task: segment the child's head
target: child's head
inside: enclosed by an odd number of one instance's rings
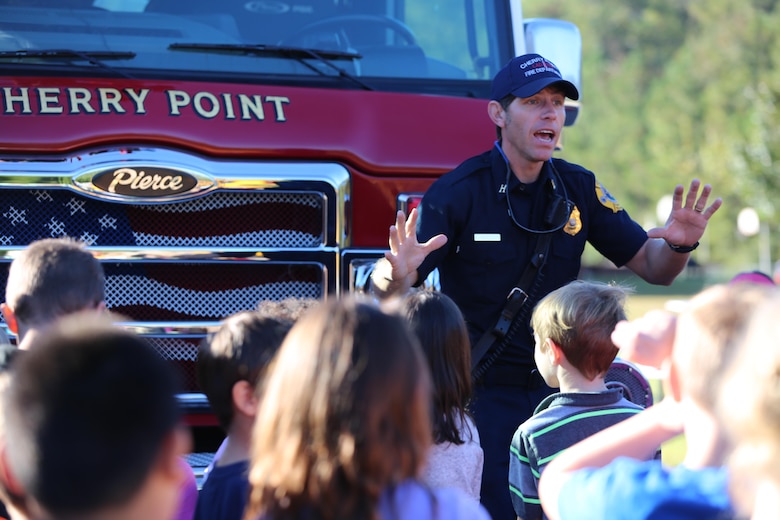
[[[749,319],[758,305],[768,297],[772,288],[759,284],[713,285],[694,296],[678,317],[674,344],[672,352],[672,375],[670,379],[671,393],[677,398],[688,397],[711,414],[715,411],[718,392],[722,384],[723,375],[730,363]]]
[[[734,284],[740,283],[755,284],[772,286],[775,285],[774,279],[767,273],[757,270],[750,271],[742,271],[733,276],[729,283]]]
[[[244,311],[226,318],[215,333],[207,337],[200,343],[197,364],[197,373],[199,386],[207,397],[211,408],[223,429],[229,430],[235,412],[233,394],[235,384],[246,381],[253,391],[259,380],[262,373],[281,344],[293,323],[283,317],[265,316],[253,311]]]
[[[178,457],[190,447],[189,435],[179,428],[179,407],[176,398],[177,385],[170,367],[151,346],[139,337],[104,323],[96,323],[93,315],[75,314],[54,325],[37,338],[35,347],[15,361],[10,384],[5,397],[5,432],[8,449],[5,453],[10,469],[32,510],[41,509],[56,518],[106,518],[107,512],[142,507],[146,513],[156,512],[151,518],[171,518],[177,503],[182,477]]]
[[[11,330],[21,335],[29,328],[47,326],[59,317],[72,313],[104,306],[105,290],[105,280],[102,265],[80,242],[67,238],[51,238],[33,242],[12,261],[9,270],[4,303],[2,307],[4,316]]]
[[[737,503],[748,512],[752,508],[757,489],[763,484],[768,484],[776,495],[780,488],[780,378],[780,294],[774,290],[768,298],[754,309],[744,335],[739,338],[737,352],[725,375],[718,391],[719,396],[718,409],[721,421],[729,432],[736,447],[730,456],[729,468],[733,475],[730,480]]]
[[[600,376],[604,376],[617,355],[618,351],[611,338],[611,334],[618,322],[626,319],[624,306],[627,292],[625,288],[607,284],[576,280],[546,295],[535,307],[530,321],[536,338],[536,356],[543,355],[551,347],[546,343],[551,341],[559,347],[571,366],[591,381]]]
[[[465,322],[460,309],[449,297],[438,291],[420,290],[411,292],[403,299],[402,311],[420,342],[432,375],[433,387],[433,429],[435,442],[453,442],[460,445],[463,441],[457,425],[464,423],[466,410],[472,391],[470,342]]]
[[[310,308],[320,303],[320,299],[307,297],[288,297],[281,300],[264,300],[259,303],[256,310],[260,315],[267,316],[288,320],[294,323],[301,316]]]
[[[384,489],[407,478],[415,477],[423,467],[431,439],[430,408],[430,377],[418,343],[402,317],[381,312],[375,305],[350,298],[326,301],[305,314],[294,326],[283,343],[262,385],[261,400],[255,423],[250,474],[252,491],[248,514],[290,519],[308,509],[312,517],[324,519],[349,518],[374,518],[378,497]]]

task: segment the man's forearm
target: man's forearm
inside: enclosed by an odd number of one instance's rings
[[[686,253],[680,253],[673,251],[663,239],[655,238],[649,238],[640,250],[626,265],[630,269],[644,279],[648,283],[660,285],[670,285],[687,265],[690,255]]]

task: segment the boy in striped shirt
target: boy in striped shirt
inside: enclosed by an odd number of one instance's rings
[[[613,285],[575,280],[549,294],[538,303],[533,312],[531,319],[535,342],[534,358],[540,374],[550,387],[560,389],[559,393],[551,395],[540,403],[533,416],[519,426],[512,439],[510,451],[509,488],[515,512],[523,520],[544,519],[537,489],[539,478],[546,464],[560,452],[588,436],[638,413],[643,408],[627,400],[619,389],[608,389],[604,378],[619,350],[612,342],[611,334],[618,322],[626,319],[625,308],[626,290]]]

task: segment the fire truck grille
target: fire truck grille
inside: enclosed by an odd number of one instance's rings
[[[200,392],[196,374],[196,366],[198,350],[198,345],[202,338],[169,338],[152,337],[146,339],[164,359],[170,361],[179,378],[180,387],[183,392]]]
[[[90,246],[188,247],[289,248],[313,248],[324,244],[324,197],[322,193],[290,191],[218,191],[190,201],[152,205],[132,205],[94,199],[65,189],[45,190],[3,190],[0,194],[1,221],[0,246],[24,246],[37,239],[60,236],[77,237]]]
[[[184,321],[217,321],[239,311],[255,308],[265,300],[278,301],[290,298],[319,299],[324,296],[325,285],[322,268],[319,264],[237,263],[103,263],[106,276],[106,302],[109,309],[125,320],[140,321]],[[9,263],[0,264],[0,287],[6,287]]]
[[[173,150],[131,147],[124,149],[100,149],[53,161],[31,161],[0,157],[0,288],[6,287],[10,265],[20,250],[44,238],[71,237],[84,242],[100,261],[105,274],[105,301],[119,326],[125,326],[146,338],[179,373],[182,392],[193,395],[201,394],[196,375],[198,344],[227,317],[268,303],[300,300],[302,306],[340,292],[341,246],[350,242],[344,216],[350,191],[348,171],[338,164],[213,160]],[[183,174],[197,180],[202,189],[166,198],[147,192],[114,194],[102,190],[93,182],[97,175],[123,166],[129,161],[152,171],[159,165],[175,165]],[[0,315],[0,334],[9,329]]]
[[[179,262],[175,263],[104,264],[106,275],[106,302],[110,310],[135,321],[216,321],[242,310],[256,308],[259,302],[266,300],[282,300],[289,297],[318,299],[322,297],[325,285],[321,267],[315,264],[231,263],[191,264]]]

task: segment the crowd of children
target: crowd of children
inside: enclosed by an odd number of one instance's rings
[[[472,393],[470,345],[463,316],[450,298],[437,291],[413,290],[399,299],[380,303],[354,296],[316,301],[269,302],[229,317],[199,346],[198,380],[226,437],[200,491],[182,457],[191,447],[190,433],[180,423],[176,378],[156,351],[140,337],[113,324],[104,301],[102,268],[81,243],[67,239],[48,239],[33,244],[12,262],[2,312],[18,343],[0,348],[0,498],[5,508],[0,517],[16,520],[124,519],[194,520],[489,519],[479,502],[484,452],[470,412]],[[724,518],[762,520],[777,517],[780,506],[780,348],[773,339],[780,336],[780,297],[772,281],[744,275],[701,291],[678,313],[655,311],[629,322],[625,314],[626,288],[576,280],[545,296],[531,314],[537,370],[548,386],[557,388],[517,430],[507,452],[510,463],[506,489],[519,519]],[[656,368],[663,374],[664,399],[648,408],[632,403],[604,380],[618,353],[624,359]],[[683,462],[666,467],[657,456],[661,444],[682,433],[688,441]]]

